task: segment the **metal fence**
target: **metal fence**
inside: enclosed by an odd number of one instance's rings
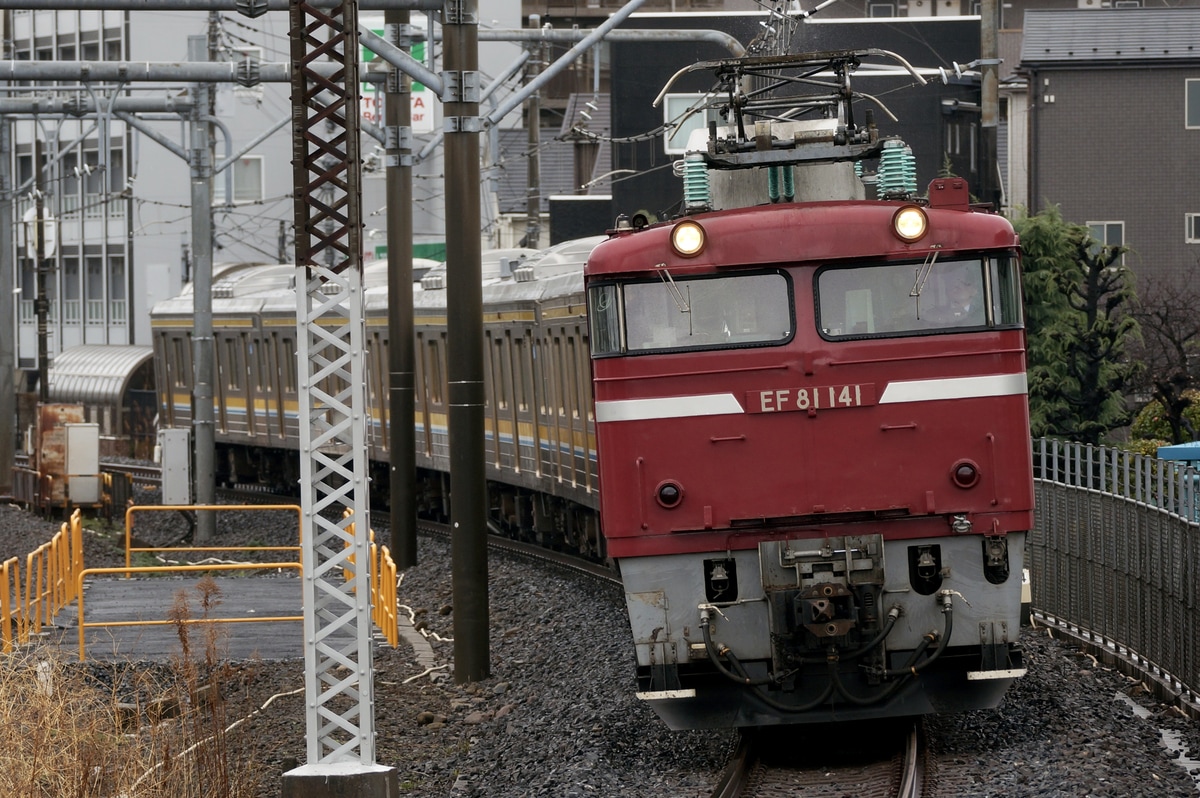
[[[1200,473],[1184,463],[1130,453],[1116,448],[1042,439],[1034,441],[1033,452],[1037,507],[1035,527],[1028,539],[1034,620],[1069,634],[1105,663],[1144,681],[1163,701],[1172,702],[1194,717],[1200,717],[1200,622],[1197,577],[1200,573],[1200,520],[1197,491]]]

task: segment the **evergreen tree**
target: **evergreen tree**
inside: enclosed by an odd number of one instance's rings
[[[1031,422],[1034,435],[1058,436],[1081,442],[1098,443],[1108,431],[1126,423],[1128,417],[1122,393],[1137,369],[1125,356],[1126,346],[1139,335],[1137,321],[1122,311],[1134,298],[1131,275],[1121,264],[1126,248],[1103,246],[1091,237],[1088,227],[1064,221],[1057,206],[1051,206],[1036,215],[1021,217],[1014,223],[1022,242],[1026,315]]]

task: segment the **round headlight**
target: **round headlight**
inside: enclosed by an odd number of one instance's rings
[[[898,237],[905,241],[911,242],[919,240],[926,234],[928,225],[927,217],[923,209],[914,205],[909,205],[901,208],[896,212],[893,218],[893,230]]]
[[[688,220],[679,223],[671,231],[671,244],[673,249],[679,256],[687,258],[694,257],[703,251],[706,241],[706,235],[704,229],[697,222]]]

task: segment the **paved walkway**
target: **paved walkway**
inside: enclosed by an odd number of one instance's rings
[[[186,604],[189,618],[265,618],[302,617],[303,609],[300,578],[290,575],[214,577],[219,593],[206,615],[196,577],[160,577],[127,579],[117,576],[92,577],[86,580],[82,604],[85,623],[85,655],[88,660],[169,661],[183,651],[176,624],[93,627],[97,623],[170,620],[174,606]],[[298,659],[303,657],[303,621],[294,620],[232,622],[218,625],[220,651],[226,659]],[[433,652],[425,638],[411,626],[409,618],[402,612],[399,619],[400,645],[412,648],[417,661],[428,668],[435,664]],[[78,604],[59,612],[55,619],[62,649],[78,653]],[[191,624],[189,640],[193,652],[202,652],[205,644],[205,625]]]

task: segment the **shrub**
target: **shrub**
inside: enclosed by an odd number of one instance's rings
[[[1163,441],[1169,443],[1172,438],[1172,432],[1167,416],[1160,402],[1155,399],[1142,408],[1136,416],[1131,426],[1131,437],[1135,439],[1147,439]],[[1190,421],[1196,431],[1200,433],[1200,391],[1194,389],[1185,390],[1183,396],[1193,402],[1184,410],[1184,417]]]

